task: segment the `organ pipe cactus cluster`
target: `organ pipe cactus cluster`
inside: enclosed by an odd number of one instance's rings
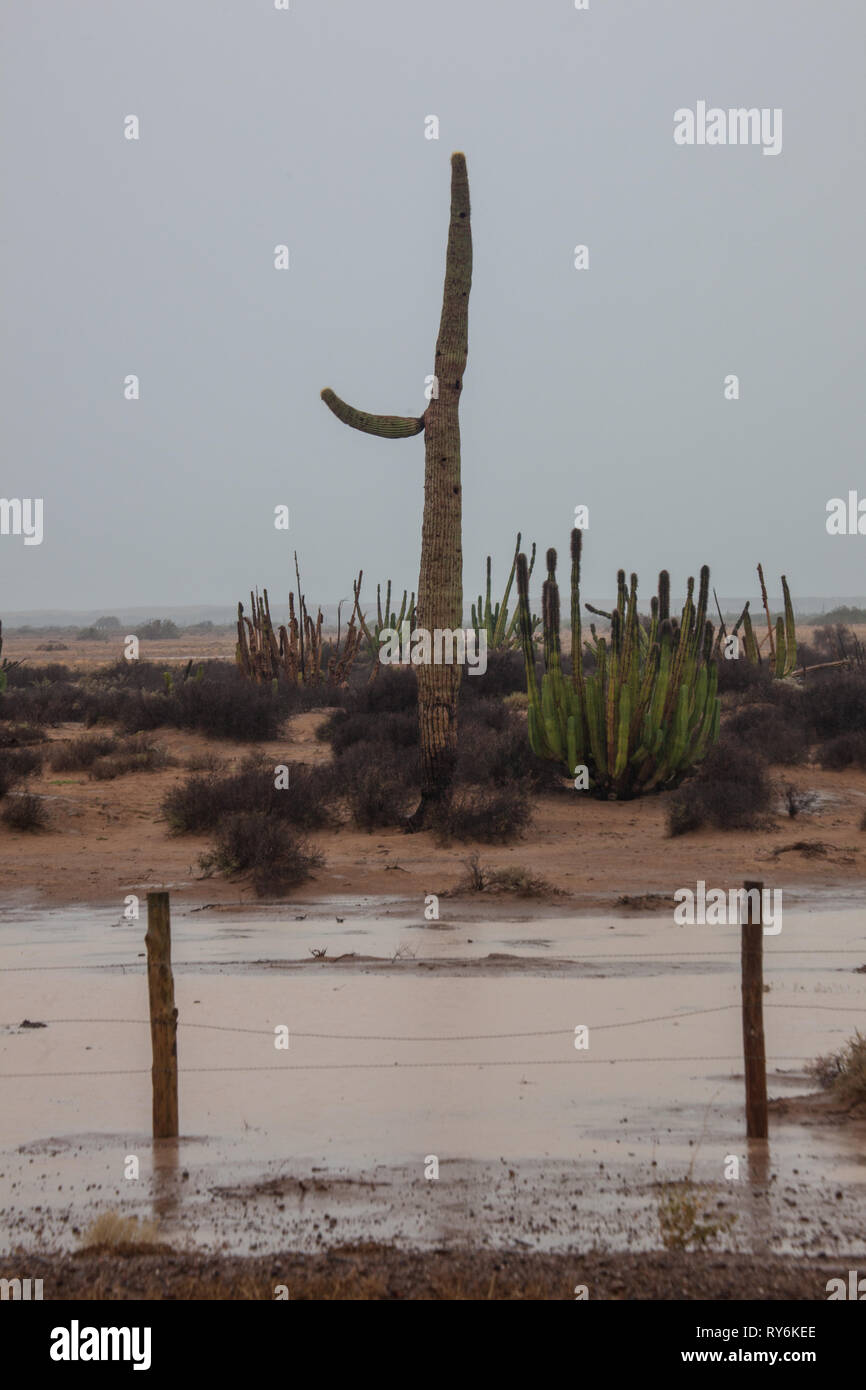
[[[380,665],[381,635],[385,630],[400,631],[404,621],[408,622],[412,631],[415,627],[415,596],[414,592],[407,599],[407,592],[404,588],[399,612],[391,609],[391,579],[387,581],[384,609],[382,605],[381,586],[377,584],[377,603],[376,620],[369,626],[360,609],[360,597],[363,572],[362,570],[354,586],[355,610],[371,656],[372,662],[371,680],[377,675]]]
[[[757,566],[764,607],[767,614],[769,657],[770,667],[775,677],[782,679],[790,675],[795,671],[797,660],[797,646],[796,627],[790,591],[785,575],[781,577],[783,595],[784,617],[777,615],[774,631],[769,609],[761,564]],[[761,665],[762,661],[759,644],[750,617],[750,604],[748,600],[733,629],[733,634],[737,635],[741,626],[743,630],[743,644],[746,658],[752,665]]]
[[[509,619],[508,603],[516,571],[517,560],[520,549],[521,536],[518,532],[512,566],[502,600],[492,605],[492,560],[488,555],[486,565],[486,599],[479,595],[477,605],[471,605],[471,624],[478,638],[483,630],[486,636],[488,650],[499,648],[512,648],[520,645],[519,612],[517,606]],[[528,572],[530,577],[535,564],[536,546],[533,542]],[[541,619],[533,614],[531,620],[533,634]]]
[[[271,617],[268,592],[250,594],[251,617],[245,616],[242,603],[238,604],[236,663],[246,677],[258,684],[273,683],[283,677],[292,684],[315,685],[324,683],[335,688],[347,685],[352,666],[361,649],[362,633],[355,626],[354,611],[342,642],[339,628],[336,645],[331,644],[329,654],[323,636],[323,614],[319,607],[315,622],[306,608],[305,596],[301,591],[297,557],[295,553],[295,567],[298,583],[298,611],[296,615],[293,593],[289,593],[289,623],[275,626]],[[323,662],[327,656],[327,668],[323,670]]]
[[[562,671],[560,636],[560,597],[555,575],[557,555],[549,549],[542,607],[544,671],[539,689],[529,615],[529,573],[525,555],[518,556],[517,573],[521,631],[529,699],[528,718],[530,743],[537,756],[561,762],[571,776],[583,765],[588,769],[589,787],[595,794],[624,799],[673,786],[701,760],[719,734],[720,701],[717,695],[717,668],[712,656],[714,630],[706,615],[709,586],[709,568],[702,567],[696,605],[692,578],[679,621],[669,617],[670,588],[668,572],[662,571],[647,630],[637,611],[637,575],[626,585],[624,571],[619,571],[617,607],[610,614],[610,635],[595,637],[595,671],[585,671],[580,606],[581,530],[571,531],[571,676]]]

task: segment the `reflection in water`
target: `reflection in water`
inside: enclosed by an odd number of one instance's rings
[[[768,1253],[772,1244],[770,1184],[770,1174],[771,1162],[769,1141],[762,1139],[747,1139],[747,1162],[752,1233],[752,1251],[756,1254]]]
[[[180,1140],[176,1138],[153,1140],[152,1209],[154,1218],[160,1221],[170,1220],[177,1216],[179,1209],[181,1180],[179,1172],[179,1156]]]

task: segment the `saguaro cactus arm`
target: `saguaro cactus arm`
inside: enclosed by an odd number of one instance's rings
[[[413,436],[423,432],[425,425],[424,416],[418,418],[371,414],[357,409],[342,401],[330,387],[321,391],[321,398],[337,418],[345,424],[362,432],[388,438],[404,438]]]

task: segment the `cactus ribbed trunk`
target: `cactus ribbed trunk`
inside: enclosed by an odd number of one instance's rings
[[[468,306],[472,269],[469,190],[465,156],[456,152],[451,159],[451,202],[442,311],[434,367],[436,387],[422,418],[374,415],[348,406],[328,387],[320,394],[330,410],[344,423],[359,430],[392,439],[409,437],[423,430],[425,437],[425,490],[420,571],[416,615],[417,626],[433,634],[436,629],[451,630],[462,626],[462,505],[459,404],[468,352]],[[448,793],[453,777],[457,743],[457,701],[461,672],[458,663],[418,665],[420,742],[421,746],[421,802],[407,827],[418,830],[424,824],[428,807]]]
[[[472,269],[469,190],[465,156],[452,155],[451,204],[442,311],[436,349],[434,370],[438,385],[425,414],[425,493],[416,623],[428,632],[462,626],[462,502],[459,404],[468,352],[468,306]],[[422,802],[411,822],[416,827],[422,825],[427,804],[446,793],[452,781],[457,745],[457,700],[462,668],[456,662],[450,665],[429,663],[418,667]]]

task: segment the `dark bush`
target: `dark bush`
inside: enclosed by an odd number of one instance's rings
[[[372,715],[368,713],[351,713],[344,709],[336,709],[316,730],[316,738],[329,744],[337,757],[357,743],[384,744],[401,748],[411,748],[419,745],[419,729],[417,713],[397,713],[391,712]]]
[[[355,826],[366,830],[401,825],[418,799],[419,773],[419,759],[417,750],[400,750],[385,744],[353,744],[334,764],[335,789],[346,800]]]
[[[467,787],[456,790],[450,799],[446,798],[431,810],[430,825],[439,843],[446,844],[455,840],[461,842],[507,843],[519,837],[533,817],[528,784],[512,782],[506,786]]]
[[[411,667],[382,666],[374,679],[344,692],[342,704],[349,714],[373,714],[417,712],[418,697],[416,673]]]
[[[116,738],[108,735],[90,735],[76,738],[68,742],[58,742],[53,744],[48,754],[49,765],[53,771],[64,772],[89,770],[97,759],[113,753],[118,746]]]
[[[224,816],[219,823],[213,852],[202,857],[201,864],[206,871],[216,869],[228,875],[251,872],[253,885],[258,896],[284,891],[303,882],[311,876],[311,870],[324,862],[321,852],[295,833],[289,826],[260,811],[246,811]]]
[[[727,659],[722,656],[717,659],[718,677],[718,690],[720,694],[749,692],[757,692],[771,685],[773,680],[771,672],[766,662],[760,666],[753,665],[745,656],[742,637],[740,634],[740,656],[735,659]]]
[[[855,633],[845,624],[839,622],[816,625],[812,638],[812,646],[820,661],[840,660],[856,655],[860,645]]]
[[[798,692],[794,692],[798,699],[774,705],[747,704],[736,712],[725,724],[725,735],[760,753],[769,763],[790,765],[802,762],[808,750],[807,732]]]
[[[90,775],[94,780],[111,780],[126,773],[158,771],[175,764],[176,760],[161,747],[151,742],[142,734],[125,739],[119,746],[116,751],[106,756],[100,756],[91,764]]]
[[[41,766],[41,755],[35,750],[28,748],[10,748],[0,751],[0,798],[6,796],[14,786],[23,781]]]
[[[459,697],[461,702],[468,702],[480,698],[503,697],[509,694],[526,691],[526,683],[523,654],[517,650],[494,650],[487,653],[487,669],[483,674],[469,675],[469,668],[463,667]]]
[[[862,768],[866,767],[866,732],[840,734],[823,743],[817,751],[816,757],[822,769],[838,771],[851,766]]]
[[[0,749],[23,747],[46,741],[46,735],[44,729],[37,725],[25,724],[4,723],[0,722]]]
[[[762,813],[766,812],[772,797],[772,790],[764,763],[755,750],[724,737],[709,753],[695,777],[672,793],[668,808],[669,835],[676,836],[708,825],[721,829],[753,829],[759,824]]]
[[[225,775],[193,776],[169,790],[162,803],[162,812],[172,829],[178,833],[194,833],[213,828],[223,816],[240,812],[259,813],[302,828],[313,829],[328,825],[333,819],[332,804],[336,794],[333,771],[330,766],[312,768],[300,763],[288,763],[288,788],[275,786],[275,765],[265,762],[257,755],[250,755],[234,773]]]
[[[45,828],[49,822],[43,799],[31,793],[20,793],[8,798],[0,815],[5,825],[11,829],[22,831],[38,831]]]
[[[811,735],[820,740],[827,740],[839,735],[857,732],[866,732],[866,676],[857,672],[838,670],[819,672],[806,680],[803,698],[807,727]]]
[[[7,671],[7,691],[26,688],[46,683],[69,682],[75,679],[74,674],[66,665],[55,663],[42,666],[32,666],[22,665],[10,667]]]
[[[0,753],[0,768],[4,768],[15,780],[23,780],[40,770],[42,765],[42,752],[32,747],[8,748]]]
[[[181,728],[195,729],[211,736],[245,741],[272,738],[277,733],[283,717],[276,693],[271,686],[258,686],[247,681],[235,668],[227,667],[231,677],[220,679],[188,680],[176,687],[172,695],[167,697],[170,708],[166,722]]]
[[[472,702],[462,710],[458,723],[458,742],[457,783],[502,786],[516,783],[528,783],[535,790],[558,790],[562,783],[562,774],[557,764],[537,757],[530,748],[525,717],[497,700],[484,699]]]

